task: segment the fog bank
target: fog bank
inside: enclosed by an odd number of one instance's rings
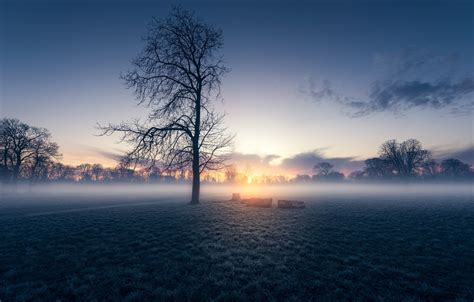
[[[289,185],[202,185],[202,200],[228,200],[232,193],[239,193],[244,197],[260,197],[285,198],[313,200],[319,197],[354,197],[373,196],[390,198],[408,196],[412,197],[421,196],[458,196],[473,197],[473,186],[469,184],[346,184],[330,184]],[[151,199],[155,198],[164,199],[187,201],[191,192],[191,186],[186,184],[53,184],[19,185],[15,186],[2,184],[0,188],[0,194],[2,202],[15,197],[20,197],[24,199],[41,199],[49,197],[64,198],[70,197],[99,198],[106,197],[120,199]]]

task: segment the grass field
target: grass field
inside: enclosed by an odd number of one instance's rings
[[[4,194],[0,203],[0,301],[56,300],[67,301],[145,300],[204,301],[218,300],[271,301],[351,300],[356,301],[472,301],[474,297],[474,205],[472,194],[405,194],[401,196],[394,194],[321,194],[302,192],[298,197],[308,202],[306,209],[296,210],[254,208],[223,200],[230,196],[230,191],[222,190],[215,193],[205,192],[202,205],[187,205],[185,191],[162,191],[151,194],[125,193],[113,190],[103,193],[69,193],[65,190],[30,194]]]

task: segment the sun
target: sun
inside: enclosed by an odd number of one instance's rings
[[[252,176],[248,176],[247,179],[247,184],[251,184],[253,179]]]

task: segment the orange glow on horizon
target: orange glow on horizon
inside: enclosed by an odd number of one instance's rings
[[[252,182],[252,176],[247,176],[247,184],[251,184]]]

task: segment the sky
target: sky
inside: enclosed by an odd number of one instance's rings
[[[207,22],[224,30],[224,48],[222,53],[231,71],[225,76],[222,88],[223,102],[216,106],[226,113],[226,126],[235,136],[234,159],[241,169],[252,169],[262,173],[308,173],[317,162],[326,160],[345,172],[360,168],[364,159],[376,156],[380,145],[386,140],[416,138],[438,158],[454,155],[473,164],[474,54],[474,2],[470,1],[233,1],[45,1],[1,0],[0,5],[0,117],[18,118],[31,125],[45,127],[50,130],[63,155],[63,162],[73,164],[98,162],[108,166],[114,165],[116,156],[126,150],[126,146],[118,143],[118,137],[98,137],[97,124],[116,123],[146,116],[148,109],[138,106],[132,92],[126,88],[119,76],[131,68],[131,61],[144,46],[142,40],[151,17],[164,18],[175,3],[193,11]]]

